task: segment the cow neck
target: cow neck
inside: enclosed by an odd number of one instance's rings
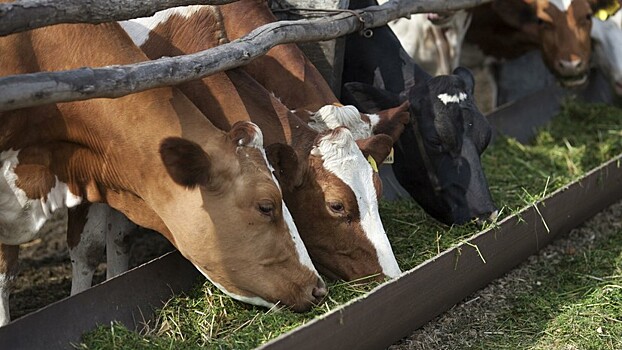
[[[4,132],[0,132],[0,149],[25,149],[24,155],[37,153],[28,150],[45,151],[45,157],[32,158],[33,162],[47,166],[60,181],[67,183],[73,194],[91,201],[106,201],[118,208],[132,202],[138,207],[150,207],[165,205],[166,194],[148,190],[151,184],[157,183],[159,188],[170,190],[177,187],[166,173],[158,154],[159,144],[165,136],[178,136],[197,141],[208,140],[213,142],[200,144],[207,150],[221,147],[225,134],[211,125],[181,93],[174,89],[162,88],[114,99],[97,99],[17,110],[3,113]],[[147,59],[127,38],[116,24],[99,25],[61,25],[0,38],[0,50],[33,57],[21,63],[21,68],[13,72],[5,68],[20,64],[8,63],[1,68],[0,74],[5,75],[28,72],[61,70],[87,66],[101,66],[133,63]],[[137,223],[156,228],[169,237],[169,233],[153,211],[144,214]],[[8,126],[21,139],[8,137]],[[31,132],[33,124],[45,132]],[[141,213],[135,208],[127,214],[134,220],[131,213]],[[164,182],[171,183],[162,187]]]
[[[305,109],[314,112],[325,105],[339,102],[326,81],[318,71],[295,44],[285,44],[274,47],[265,55],[257,58],[243,68],[268,90],[273,93],[290,109]],[[241,0],[230,4],[218,6],[222,12],[222,17],[229,40],[235,40],[247,34],[254,29],[263,25],[277,21],[276,17],[272,13],[265,0]]]

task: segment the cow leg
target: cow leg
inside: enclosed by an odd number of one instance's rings
[[[137,225],[130,221],[126,216],[114,209],[109,207],[107,219],[108,223],[106,234],[107,277],[107,279],[114,277],[128,270],[129,264],[129,257],[131,245],[128,238],[128,234],[137,229]]]
[[[107,204],[93,203],[87,203],[68,210],[68,221],[67,238],[72,266],[72,278],[71,295],[81,292],[91,287],[94,272],[102,258],[105,247],[105,236],[107,219],[107,215],[109,208]]]
[[[6,245],[0,243],[0,327],[9,323],[10,319],[9,301],[10,289],[12,288],[12,284],[17,274],[19,246],[17,245]]]

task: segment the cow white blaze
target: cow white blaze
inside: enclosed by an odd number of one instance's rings
[[[460,92],[456,94],[452,94],[444,93],[440,94],[436,97],[445,105],[449,103],[458,103],[466,100],[467,98],[467,94],[463,92]]]
[[[366,236],[375,248],[383,273],[387,276],[392,278],[398,276],[401,272],[393,253],[390,244],[378,213],[378,204],[376,191],[373,182],[373,170],[359,149],[350,130],[341,127],[336,135],[327,135],[320,140],[314,153],[321,155],[325,168],[336,176],[351,188],[356,198],[360,215],[361,226]]]

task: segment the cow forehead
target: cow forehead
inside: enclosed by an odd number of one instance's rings
[[[548,0],[548,2],[556,7],[561,11],[567,11],[573,1],[574,0]]]

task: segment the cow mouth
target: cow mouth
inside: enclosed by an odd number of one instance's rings
[[[573,88],[578,87],[585,84],[588,80],[588,76],[587,72],[582,74],[571,76],[566,76],[558,77],[559,80],[561,84],[565,87],[569,88]]]

